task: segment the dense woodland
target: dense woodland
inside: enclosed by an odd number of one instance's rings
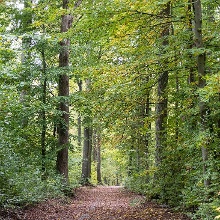
[[[185,211],[194,219],[212,220],[219,215],[220,199],[220,34],[220,2],[215,0],[162,0],[158,1],[110,0],[0,0],[0,165],[0,205],[4,207],[34,203],[49,197],[55,197],[70,193],[72,188],[88,184],[123,185],[133,191],[142,193],[149,199]]]

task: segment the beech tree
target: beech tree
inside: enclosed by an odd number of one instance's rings
[[[165,148],[166,142],[166,138],[167,134],[166,130],[167,111],[168,104],[167,91],[166,91],[168,83],[168,72],[166,64],[168,60],[162,58],[161,63],[163,73],[159,73],[157,92],[157,94],[158,98],[156,106],[156,159],[156,165],[158,165],[161,163],[163,155],[163,148]],[[165,47],[161,49],[162,51],[160,56],[164,57],[163,56],[168,45],[168,39],[170,32],[171,27],[170,26],[169,21],[170,20],[166,19],[170,17],[171,6],[169,1],[165,7],[166,8],[162,10],[161,15],[164,19],[164,27],[162,27],[161,38],[162,36],[162,47]]]
[[[98,184],[102,184],[101,166],[101,138],[100,129],[94,129],[93,134],[93,160],[95,161],[96,165],[96,179]]]
[[[92,144],[93,146],[92,139],[93,134],[92,136],[93,131],[92,126],[92,119],[90,115],[87,113],[91,113],[90,106],[87,106],[87,110],[86,114],[84,118],[84,135],[83,148],[82,167],[82,173],[81,177],[82,179],[81,181],[83,185],[87,185],[90,184],[91,174],[92,150]],[[91,81],[92,80],[88,79],[86,81],[86,92],[89,92],[91,88]]]
[[[59,108],[62,113],[59,124],[58,129],[58,137],[59,135],[58,143],[58,147],[61,148],[58,152],[57,159],[57,169],[60,174],[64,176],[66,182],[68,182],[68,156],[69,134],[69,105],[68,101],[69,91],[69,78],[68,73],[69,59],[69,55],[70,39],[65,39],[60,42],[61,47],[59,57],[59,67],[62,69],[59,78],[59,82],[58,95],[60,98],[60,106]],[[61,28],[61,33],[69,32],[68,31],[72,25],[73,20],[73,16],[69,14],[66,14],[62,16]],[[69,7],[69,1],[67,0],[63,0],[63,6],[62,4],[63,9],[67,10]],[[75,9],[80,5],[82,1],[80,0],[75,3],[74,8]]]
[[[68,98],[69,94],[69,77],[67,72],[66,72],[69,65],[69,53],[70,39],[65,39],[60,43],[61,47],[61,50],[59,56],[59,67],[62,68],[62,72],[59,77],[59,89],[58,87],[59,92],[58,94],[61,100],[60,101],[60,106],[59,108],[62,113],[62,115],[59,124],[58,130],[58,134],[59,138],[58,143],[59,148],[62,148],[58,151],[57,160],[57,169],[60,174],[64,176],[66,182],[68,182],[68,155],[69,133],[69,106],[67,98]],[[61,29],[61,33],[64,33],[68,31],[71,27],[73,20],[73,16],[68,14],[62,16]],[[68,5],[69,1],[63,0],[63,9],[68,9]]]
[[[193,2],[193,6],[195,19],[195,30],[194,28],[195,36],[195,40],[196,48],[202,52],[199,52],[199,56],[198,54],[197,58],[198,80],[198,87],[200,88],[204,88],[206,84],[205,75],[206,77],[205,64],[205,51],[201,50],[204,50],[203,42],[202,29],[202,10],[201,1],[199,0],[200,1]],[[201,132],[208,132],[209,127],[207,122],[208,118],[208,107],[204,101],[203,100],[199,100],[200,118],[200,119]],[[203,168],[204,180],[204,184],[206,187],[210,185],[210,181],[207,177],[207,167],[208,155],[207,142],[204,142],[202,148]]]

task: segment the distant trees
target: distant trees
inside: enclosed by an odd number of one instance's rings
[[[215,211],[210,207],[218,202],[217,196],[213,196],[210,203],[206,202],[213,192],[217,193],[216,188],[213,184],[217,184],[215,165],[219,163],[215,156],[218,143],[218,123],[213,119],[218,117],[217,105],[212,101],[217,98],[219,92],[209,92],[215,88],[214,81],[219,78],[217,69],[220,65],[216,63],[218,47],[216,43],[218,36],[216,27],[210,20],[210,15],[206,17],[211,3],[214,15],[219,9],[219,5],[214,1],[209,4],[205,2],[199,2],[185,1],[145,3],[139,2],[134,3],[127,1],[110,3],[96,1],[92,6],[100,9],[98,14],[89,13],[83,22],[85,26],[95,18],[96,22],[90,36],[95,36],[96,28],[100,31],[96,41],[106,42],[101,57],[102,66],[92,68],[93,76],[93,91],[103,91],[103,103],[100,109],[93,109],[104,123],[108,133],[113,135],[116,140],[115,145],[124,152],[124,156],[127,160],[128,176],[126,184],[134,190],[147,192],[152,198],[156,198],[171,205],[177,205],[183,202],[185,207],[191,209],[199,206],[199,211],[195,215],[209,218],[213,217]],[[206,210],[210,210],[212,217],[206,217],[205,208],[199,203],[206,203]],[[140,110],[146,103],[146,109],[140,115]],[[196,201],[195,197],[199,197],[200,202]],[[109,41],[104,40],[109,36]],[[102,18],[104,13],[106,19]],[[215,22],[219,24],[218,18]],[[194,188],[196,182],[198,187]]]

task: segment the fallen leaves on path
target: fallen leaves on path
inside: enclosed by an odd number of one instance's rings
[[[59,199],[49,200],[39,204],[36,206],[28,208],[19,213],[15,216],[10,218],[4,218],[10,220],[54,220],[188,220],[188,218],[182,214],[178,213],[174,213],[167,209],[153,203],[147,202],[146,204],[144,201],[144,197],[127,191],[121,187],[104,187],[101,186],[97,187],[82,187],[76,190],[75,197],[67,200]]]

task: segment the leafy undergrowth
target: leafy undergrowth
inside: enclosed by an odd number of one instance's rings
[[[148,202],[144,202],[144,197],[127,191],[121,187],[103,187],[82,187],[76,190],[74,198],[62,199],[54,199],[43,202],[39,204],[13,213],[5,212],[0,213],[0,219],[17,220],[136,220],[188,220],[189,218],[180,213],[175,213],[154,203]]]

